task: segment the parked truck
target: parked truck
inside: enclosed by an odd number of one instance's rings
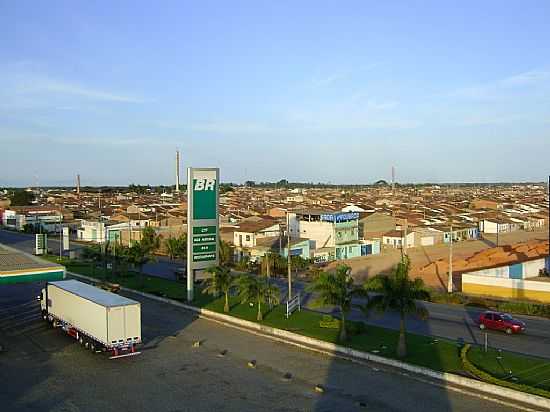
[[[55,327],[59,327],[85,347],[93,352],[110,352],[112,358],[137,355],[136,347],[141,343],[141,318],[140,303],[76,280],[65,280],[61,281],[48,282],[39,297],[43,319],[49,322]]]

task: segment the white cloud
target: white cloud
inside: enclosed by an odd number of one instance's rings
[[[119,102],[132,103],[142,103],[146,101],[140,98],[88,87],[80,84],[63,81],[40,76],[34,76],[18,76],[17,86],[15,92],[22,95],[37,94],[41,94],[45,93],[49,94],[68,95],[82,97],[88,99],[95,100]]]
[[[80,82],[69,81],[46,73],[44,69],[38,65],[30,62],[23,62],[0,66],[0,85],[2,105],[16,109],[50,108],[69,107],[76,108],[74,103],[76,98],[92,101],[103,101],[123,103],[145,103],[145,99],[135,96],[101,88],[96,88]],[[69,104],[66,99],[71,99]]]
[[[476,100],[489,100],[496,99],[525,87],[539,85],[548,84],[550,80],[550,71],[546,70],[531,70],[524,72],[509,76],[505,78],[483,84],[460,88],[455,90],[448,94],[448,96]]]
[[[319,88],[326,87],[338,82],[338,81],[346,79],[357,73],[369,71],[380,65],[377,63],[373,63],[371,64],[367,64],[344,70],[338,71],[334,73],[328,75],[315,77],[310,81],[310,85],[314,88]]]
[[[45,79],[37,82],[33,85],[30,86],[36,91],[40,91],[42,90],[55,93],[74,95],[90,99],[116,102],[137,103],[142,103],[146,100],[138,98],[114,93],[107,91],[90,88],[77,84],[54,80]]]
[[[502,83],[506,85],[516,86],[534,84],[550,80],[550,71],[538,70],[533,70],[511,76],[503,80]]]

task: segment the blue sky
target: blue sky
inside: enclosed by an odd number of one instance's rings
[[[550,13],[549,1],[416,1],[249,1],[101,2],[0,0],[0,185],[33,185],[37,178],[42,185],[73,184],[75,173],[80,173],[83,184],[173,183],[173,161],[176,147],[182,152],[182,166],[220,166],[223,181],[276,180],[366,183],[389,177],[394,164],[399,182],[544,180],[550,171],[547,158],[550,153]]]

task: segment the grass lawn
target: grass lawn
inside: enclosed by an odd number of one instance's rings
[[[499,379],[509,381],[514,383],[523,384],[550,391],[550,361],[542,359],[518,355],[505,352],[499,352],[494,349],[489,349],[486,354],[482,348],[476,347],[472,347],[468,354],[468,358],[475,366],[484,371]]]
[[[459,354],[459,348],[454,342],[441,339],[435,339],[419,335],[407,334],[408,355],[404,360],[411,363],[437,370],[449,372],[459,372],[463,370]],[[293,313],[288,320],[285,315],[286,311],[285,305],[279,305],[270,310],[267,306],[263,311],[264,318],[261,324],[293,332],[310,337],[333,343],[338,343],[339,330],[319,327],[323,314],[307,310]],[[398,339],[398,331],[368,325],[362,333],[355,335],[351,335],[345,345],[360,350],[391,358],[396,358],[396,350]],[[247,304],[242,304],[233,296],[230,300],[230,315],[250,321],[256,321],[257,306],[251,307]],[[223,312],[223,299],[219,298],[204,306],[206,308],[218,312]]]
[[[511,382],[526,384],[550,391],[550,362],[535,358],[491,350],[486,354],[479,348],[473,346],[468,355],[471,362],[479,368],[500,379],[518,379]],[[141,278],[135,271],[127,271],[116,277],[111,274],[106,278],[102,268],[98,268],[94,271],[90,264],[65,259],[60,262],[56,256],[48,256],[48,260],[61,263],[70,271],[103,280],[108,280],[126,287],[182,301],[186,300],[186,287],[185,283],[145,275]],[[460,357],[460,349],[456,342],[439,338],[434,338],[408,333],[407,338],[407,347],[408,353],[404,361],[438,371],[457,373],[464,373]],[[286,330],[332,343],[338,343],[339,330],[319,327],[324,314],[306,310],[294,313],[288,320],[285,316],[285,305],[280,305],[270,308],[266,305],[262,305],[263,320],[261,324]],[[359,333],[349,333],[348,340],[345,345],[355,349],[390,358],[396,358],[396,349],[399,331],[368,325]],[[230,315],[246,320],[256,322],[257,306],[241,302],[233,295],[230,299]],[[201,293],[198,286],[195,290],[195,299],[192,305],[223,313],[224,297],[215,298]]]

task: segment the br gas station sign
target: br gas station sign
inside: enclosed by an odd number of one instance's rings
[[[217,266],[219,261],[219,168],[188,168],[188,217],[187,222],[188,226],[187,233],[187,301],[192,301],[194,297],[194,284],[195,272],[213,266]]]

